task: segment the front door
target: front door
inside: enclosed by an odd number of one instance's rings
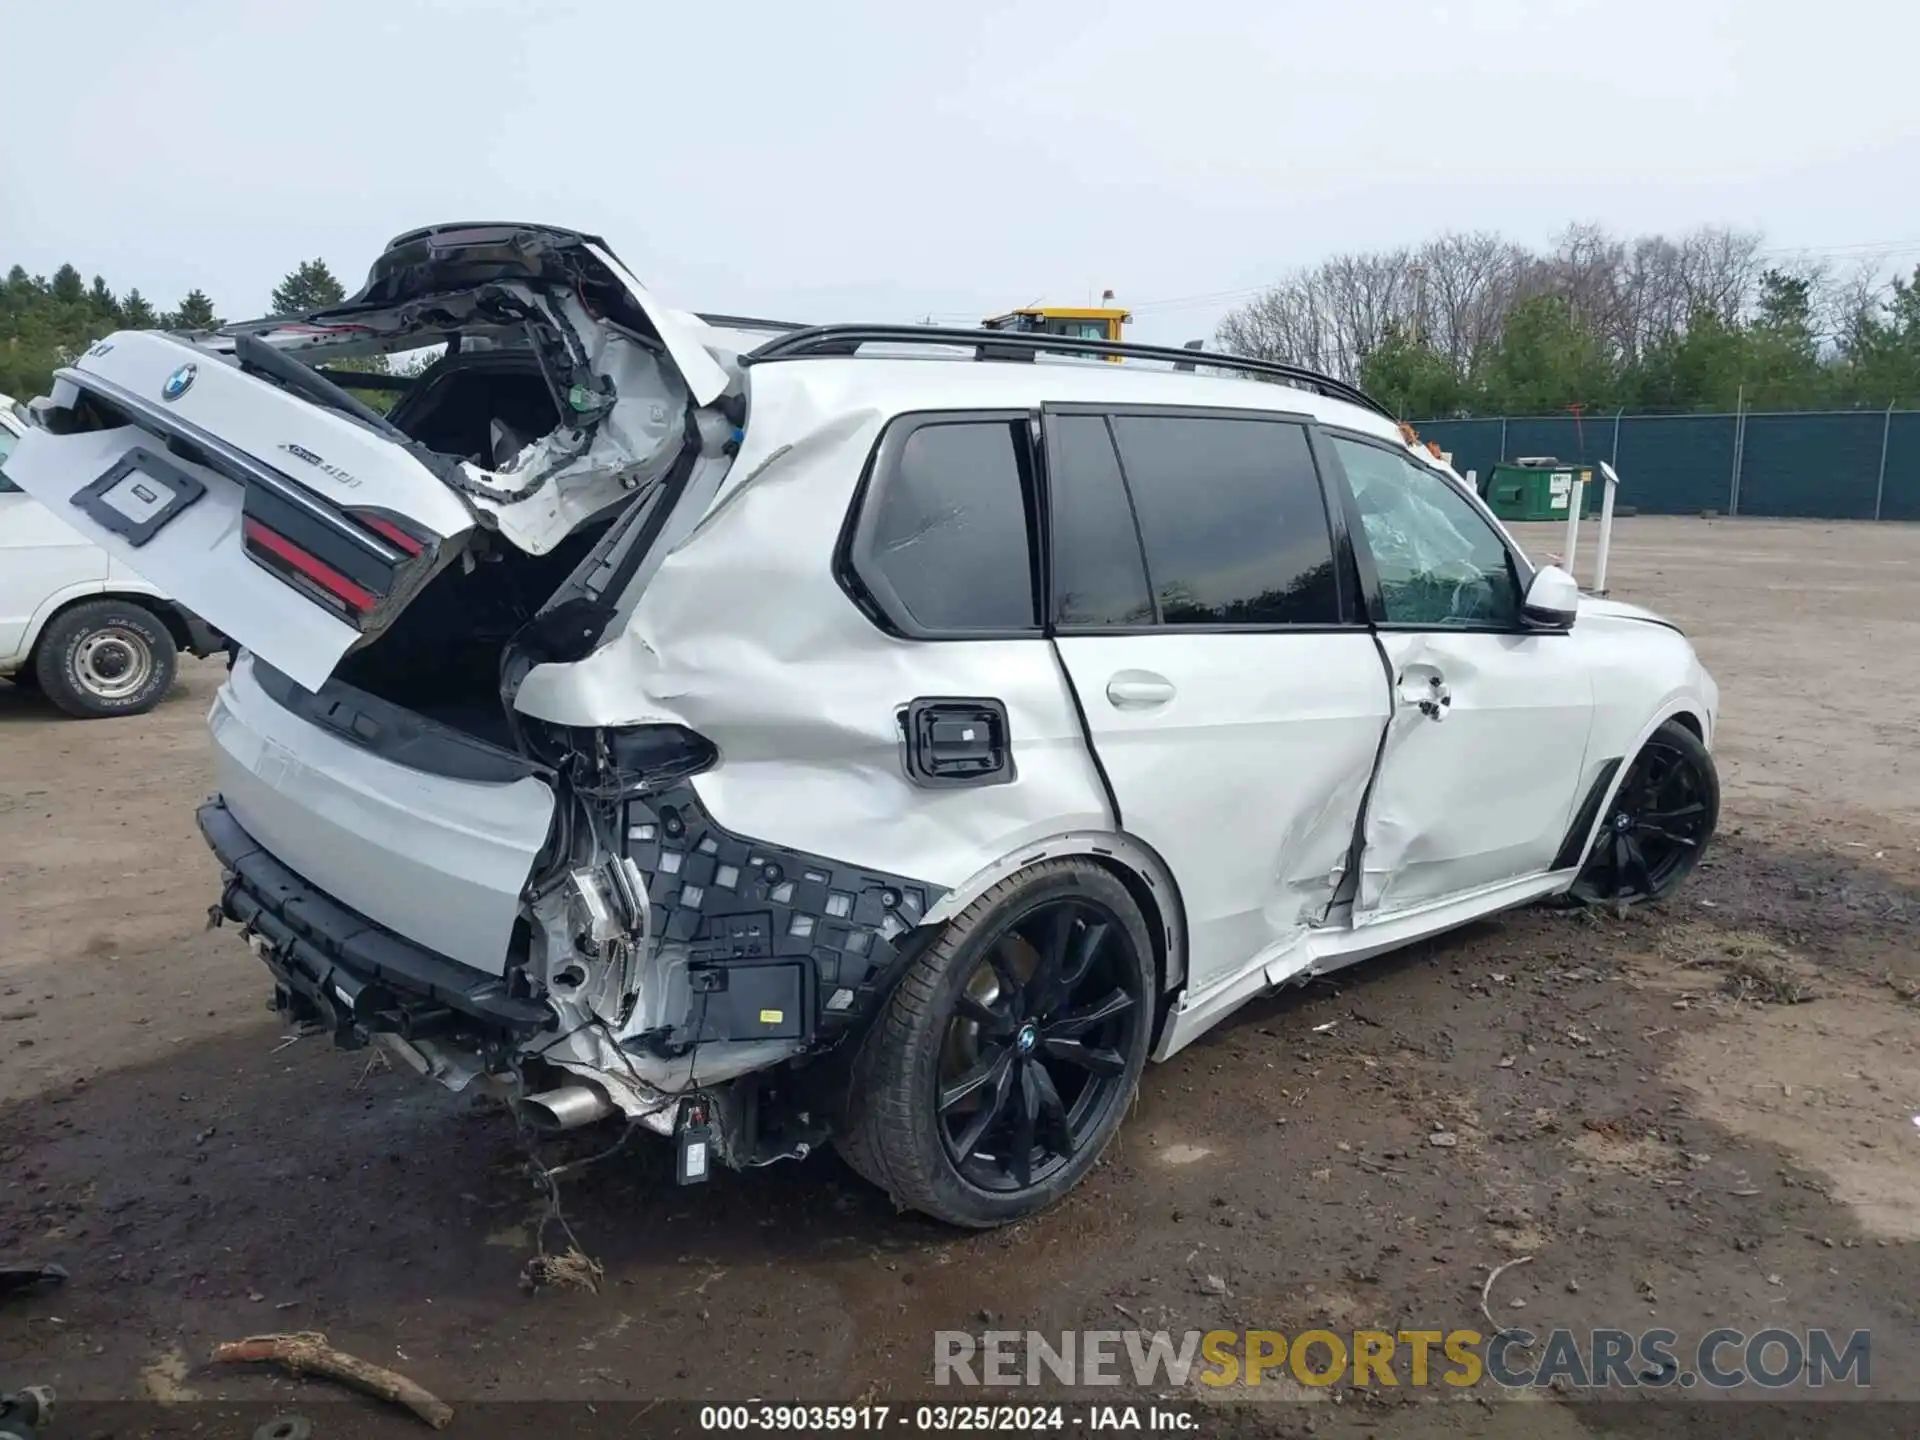
[[[1347,483],[1358,560],[1393,685],[1393,714],[1365,817],[1360,883],[1353,902],[1357,924],[1549,869],[1573,814],[1593,710],[1592,680],[1568,634],[1529,630],[1521,623],[1521,573],[1500,532],[1454,482],[1389,443],[1332,435],[1328,447]]]
[[[1197,991],[1284,950],[1324,917],[1345,872],[1363,797],[1391,706],[1381,661],[1336,560],[1327,508],[1304,424],[1277,417],[1145,410],[1047,414],[1052,614],[1058,651],[1073,683],[1124,830],[1156,849],[1179,881],[1188,925],[1190,987]]]

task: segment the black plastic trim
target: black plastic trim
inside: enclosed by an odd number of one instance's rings
[[[905,953],[898,946],[946,892],[944,887],[795,850],[729,832],[710,816],[690,782],[626,803],[625,850],[646,878],[652,910],[652,934],[661,945],[685,947],[690,968],[763,964],[784,959],[810,961],[809,1041],[823,1045],[863,1026],[891,986]],[[837,990],[852,992],[841,1009],[831,1008]]]
[[[252,662],[256,682],[271,699],[300,718],[384,760],[424,773],[475,783],[509,784],[544,771],[533,761],[333,678],[316,693],[308,691],[256,655]]]
[[[901,714],[903,765],[909,780],[920,787],[932,789],[975,787],[1012,783],[1016,776],[1007,706],[995,697],[918,697],[907,704]],[[977,774],[959,775],[939,771],[925,752],[930,727],[943,718],[960,718],[952,712],[969,712],[985,720],[997,741],[997,758],[990,769]]]
[[[882,343],[972,347],[977,360],[1030,360],[1043,353],[1159,359],[1189,369],[1201,365],[1275,379],[1394,418],[1386,407],[1355,386],[1307,368],[1278,361],[1138,343],[1029,333],[890,324],[836,324],[804,328],[783,334],[740,359],[743,364],[828,356],[852,356],[864,345]]]
[[[135,548],[143,546],[158,532],[205,494],[205,485],[168,460],[140,446],[123,453],[104,474],[71,496],[69,503]],[[170,496],[162,508],[142,521],[134,521],[103,498],[135,473],[168,491]]]
[[[786,333],[797,332],[809,328],[805,322],[784,321],[764,318],[702,312],[696,314],[696,318],[716,328],[726,328],[775,331]]]
[[[1589,840],[1606,794],[1623,762],[1623,757],[1612,757],[1603,763],[1581,804],[1550,867],[1554,871],[1578,866],[1584,860]]]
[[[472,968],[407,941],[335,901],[285,867],[250,836],[218,798],[197,810],[197,825],[230,878],[219,905],[223,915],[261,932],[277,949],[275,977],[327,1012],[340,1012],[342,990],[353,999],[351,1011],[338,1017],[365,1028],[407,1031],[411,1025],[426,1023],[433,1008],[451,1010],[494,1030],[521,1037],[553,1027],[554,1016],[546,1004],[510,996],[504,979]]]

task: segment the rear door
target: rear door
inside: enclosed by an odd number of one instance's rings
[[[1530,630],[1521,623],[1522,576],[1518,560],[1493,524],[1459,487],[1388,441],[1330,434],[1325,451],[1343,478],[1356,557],[1394,683],[1394,712],[1367,811],[1355,922],[1376,919],[1549,869],[1572,818],[1593,711],[1592,678],[1569,634]]]
[[[1051,547],[1050,602],[1059,651],[1076,688],[1096,753],[1120,807],[1120,827],[1155,848],[1174,871],[1189,923],[1191,982],[1196,990],[1229,975],[1263,952],[1274,956],[1324,917],[1344,875],[1360,810],[1390,707],[1380,656],[1350,591],[1341,535],[1329,511],[1304,422],[1237,412],[1059,409],[1046,414]]]

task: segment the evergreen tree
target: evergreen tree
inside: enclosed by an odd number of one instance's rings
[[[223,322],[216,315],[212,300],[196,287],[183,300],[179,308],[167,317],[167,328],[183,330],[204,330],[216,328]]]
[[[129,289],[121,304],[122,322],[125,328],[136,329],[158,328],[160,317],[138,289]]]
[[[278,316],[292,316],[303,315],[336,305],[345,297],[344,288],[322,258],[302,262],[270,293],[271,314]]]

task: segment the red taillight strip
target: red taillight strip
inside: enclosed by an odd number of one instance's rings
[[[368,511],[348,510],[356,522],[380,535],[394,544],[410,556],[418,556],[425,548],[423,542],[386,517]]]
[[[259,521],[249,517],[243,520],[243,536],[247,544],[257,546],[293,567],[351,608],[362,613],[373,610],[379,601],[377,596]]]

